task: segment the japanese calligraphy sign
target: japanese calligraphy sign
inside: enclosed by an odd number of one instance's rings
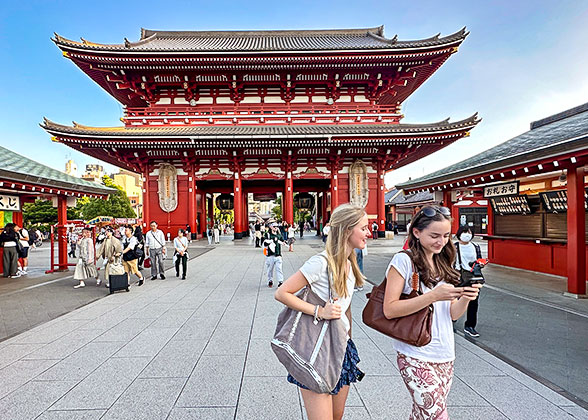
[[[17,196],[12,196],[8,195],[0,194],[0,211],[19,211],[21,210],[19,197]]]
[[[486,198],[515,195],[519,193],[519,181],[514,181],[512,182],[492,185],[484,187],[484,197]]]

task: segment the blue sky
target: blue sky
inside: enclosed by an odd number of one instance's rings
[[[530,122],[588,101],[588,24],[588,1],[423,1],[401,2],[365,1],[301,1],[297,2],[253,1],[241,2],[219,1],[106,1],[96,2],[62,1],[32,1],[6,2],[0,11],[0,125],[2,129],[1,145],[62,171],[67,158],[73,158],[81,168],[95,160],[52,141],[38,125],[45,116],[56,122],[69,124],[73,120],[82,124],[101,126],[119,125],[123,110],[119,104],[61,54],[50,38],[54,32],[72,39],[82,38],[103,43],[120,43],[123,39],[138,40],[141,28],[175,30],[362,28],[384,25],[387,38],[398,34],[399,39],[420,39],[439,33],[446,35],[466,26],[471,33],[457,53],[404,103],[405,123],[433,122],[449,117],[458,121],[478,111],[483,120],[472,135],[420,161],[386,175],[387,186],[426,174],[466,158],[528,130]]]

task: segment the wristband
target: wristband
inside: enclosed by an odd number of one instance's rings
[[[319,309],[319,305],[317,305],[315,306],[314,315],[314,319],[313,321],[314,325],[317,325],[319,321],[323,320],[318,316]]]

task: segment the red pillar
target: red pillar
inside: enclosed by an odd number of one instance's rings
[[[338,205],[338,173],[337,166],[333,165],[331,173],[331,187],[330,191],[331,193],[331,214],[335,209]]]
[[[214,197],[212,193],[211,196],[206,198],[208,209],[207,215],[208,215],[207,227],[213,226],[214,222],[214,206],[213,199]]]
[[[283,210],[283,220],[289,224],[293,224],[293,183],[291,171],[289,167],[286,172],[285,186],[283,204],[284,205]]]
[[[143,170],[143,210],[142,215],[143,223],[143,227],[147,227],[150,222],[150,215],[149,208],[150,210],[149,195],[150,197],[149,190],[149,164],[145,163]]]
[[[244,191],[242,195],[243,195],[243,208],[242,212],[243,216],[242,222],[243,220],[243,232],[244,230],[246,236],[249,236],[249,220],[248,199],[248,193]]]
[[[377,163],[377,209],[378,221],[377,219],[378,227],[378,237],[385,237],[385,221],[386,217],[385,210],[385,200],[384,181],[384,177],[383,162],[379,161]]]
[[[568,202],[567,221],[567,235],[568,237],[567,248],[568,292],[577,295],[586,295],[586,272],[585,223],[584,172],[583,166],[569,168],[567,172],[567,198]]]
[[[194,175],[195,173],[195,168],[193,163],[189,165],[189,175],[188,182],[189,180],[188,193],[188,223],[190,226],[192,232],[197,233],[196,224],[196,213],[197,215],[196,206],[196,184]]]
[[[67,231],[65,227],[67,223],[67,196],[58,195],[58,226],[57,230],[58,246],[58,270],[67,270],[68,265],[67,244]]]
[[[243,230],[242,227],[242,208],[243,204],[242,191],[242,185],[238,169],[234,174],[234,233],[234,239],[241,239]]]
[[[200,215],[199,224],[200,230],[199,234],[203,234],[203,236],[206,236],[206,233],[205,233],[208,228],[208,226],[206,222],[206,193],[202,192],[200,194],[200,202],[199,217]]]

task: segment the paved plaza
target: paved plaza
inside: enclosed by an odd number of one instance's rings
[[[234,242],[225,237],[221,245],[189,261],[188,280],[180,281],[169,271],[167,280],[146,281],[144,287],[133,287],[130,292],[107,296],[0,343],[0,419],[305,419],[302,399],[296,387],[286,382],[284,370],[273,354],[269,344],[281,306],[273,297],[273,290],[267,287],[262,269],[264,258],[259,249],[252,248],[248,239]],[[451,419],[588,419],[588,411],[458,335],[456,339],[457,355],[454,382],[449,399]],[[410,399],[395,365],[395,353],[388,338],[364,326],[360,320],[366,291],[355,294],[353,302],[353,337],[362,360],[359,367],[367,374],[363,382],[353,385],[347,404],[345,419],[407,419],[410,407]],[[291,275],[309,257],[320,250],[320,242],[312,237],[296,243],[294,253],[284,252],[284,275]],[[373,246],[369,261],[376,261],[379,246]]]

